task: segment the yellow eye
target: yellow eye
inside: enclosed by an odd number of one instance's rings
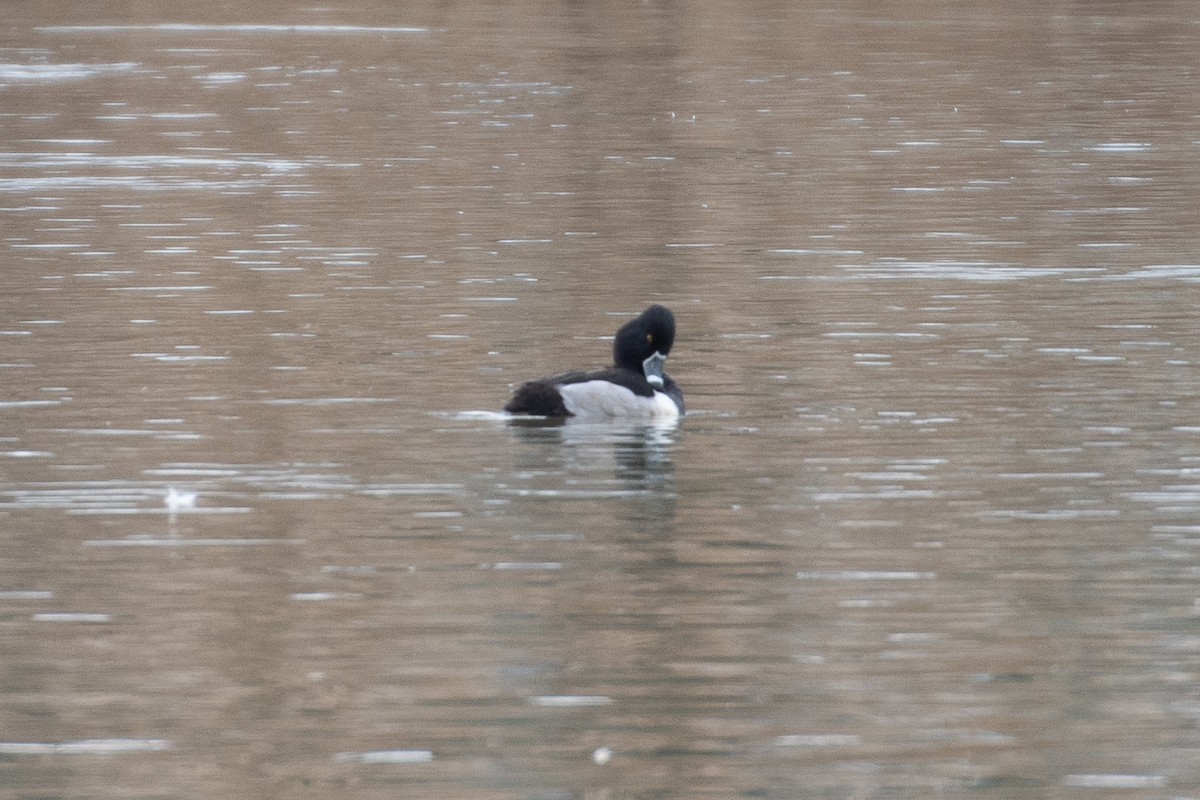
[[[647,334],[646,339],[647,342],[652,344],[653,342],[653,335],[651,334]]]

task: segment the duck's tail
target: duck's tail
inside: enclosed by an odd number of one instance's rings
[[[571,415],[564,403],[562,395],[554,384],[542,381],[531,381],[520,386],[508,403],[504,407],[504,411],[514,414],[554,417],[566,417]]]

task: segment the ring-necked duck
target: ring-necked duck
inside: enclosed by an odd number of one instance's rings
[[[614,366],[602,370],[570,372],[528,382],[519,387],[504,408],[508,413],[549,417],[612,418],[677,418],[685,412],[681,389],[663,370],[664,362],[672,347],[675,334],[675,317],[667,307],[655,304],[619,328],[613,344]]]

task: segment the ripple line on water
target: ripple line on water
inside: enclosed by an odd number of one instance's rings
[[[410,34],[430,32],[430,28],[411,26],[382,26],[275,24],[215,24],[193,23],[161,23],[153,24],[75,25],[42,26],[34,29],[38,33],[54,34],[159,32],[166,33],[243,33],[247,34],[270,33],[294,33],[322,35],[399,33]]]
[[[18,742],[14,741],[0,742],[0,754],[11,755],[52,755],[109,754],[143,752],[159,752],[173,749],[173,743],[168,739],[106,738],[56,742]]]
[[[340,763],[380,764],[415,764],[432,762],[434,755],[431,750],[419,749],[401,749],[399,750],[360,751],[359,752],[349,751],[337,753],[333,760]]]
[[[213,538],[191,539],[168,537],[133,537],[125,539],[85,540],[84,545],[90,547],[209,547],[283,545],[296,545],[303,544],[308,540],[302,539],[238,538]]]

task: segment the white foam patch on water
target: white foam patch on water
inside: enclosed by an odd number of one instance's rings
[[[359,751],[348,751],[335,754],[333,761],[341,763],[379,764],[416,764],[432,762],[434,755],[431,750],[421,749],[399,749],[395,750]]]

